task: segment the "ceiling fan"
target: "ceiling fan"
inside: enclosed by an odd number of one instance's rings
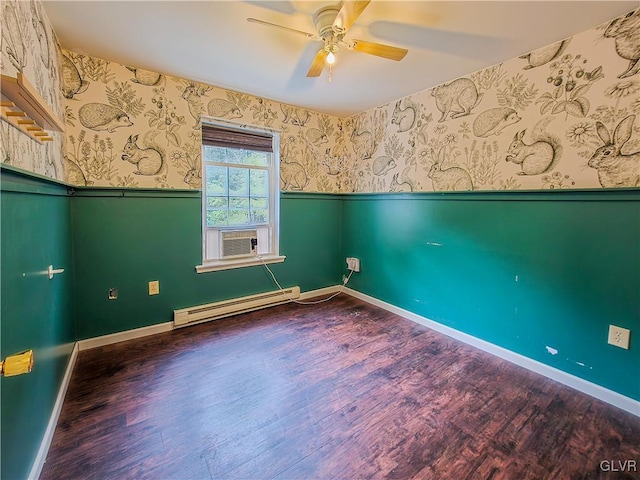
[[[362,40],[345,40],[344,38],[350,28],[368,5],[370,0],[365,1],[344,1],[339,4],[322,7],[314,14],[313,19],[318,34],[314,34],[253,18],[247,18],[248,21],[278,28],[287,31],[303,35],[313,40],[322,41],[325,45],[317,52],[306,77],[318,77],[322,72],[326,64],[329,66],[329,81],[331,81],[332,73],[332,67],[336,59],[335,55],[341,45],[352,50],[397,61],[403,60],[408,51],[405,49]]]

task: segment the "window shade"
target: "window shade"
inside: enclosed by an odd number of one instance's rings
[[[212,146],[269,152],[273,152],[273,138],[270,134],[251,131],[238,130],[206,124],[202,124],[202,144]]]

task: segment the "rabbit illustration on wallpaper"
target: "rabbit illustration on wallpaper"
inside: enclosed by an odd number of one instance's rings
[[[640,73],[640,7],[624,16],[616,18],[609,24],[604,33],[605,38],[615,38],[615,45],[616,51],[620,57],[629,60],[628,68],[617,77],[624,78]]]
[[[471,176],[465,169],[456,166],[445,169],[442,168],[445,158],[445,146],[442,146],[437,155],[437,159],[431,167],[428,173],[428,177],[432,179],[434,191],[466,191],[473,190],[473,184]]]
[[[600,122],[596,122],[597,133],[604,144],[596,150],[588,162],[588,166],[597,170],[600,184],[603,188],[622,187],[640,187],[640,151],[633,153],[622,153],[621,150],[631,137],[635,115],[629,115],[617,124],[612,138],[606,126]]]
[[[479,93],[475,84],[472,80],[465,78],[459,78],[446,84],[432,88],[431,95],[435,98],[436,106],[442,115],[438,122],[443,122],[449,118],[454,119],[465,116],[470,115],[472,109],[478,105],[483,96],[483,93]]]
[[[282,186],[282,190],[302,190],[309,182],[309,178],[303,165],[298,162],[282,159],[280,169],[280,174]]]
[[[193,82],[189,82],[185,87],[182,94],[182,98],[187,102],[189,111],[195,121],[194,130],[198,129],[200,126],[200,116],[207,113],[202,97],[212,89],[212,87],[197,84]]]

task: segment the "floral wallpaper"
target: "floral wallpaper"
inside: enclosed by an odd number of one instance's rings
[[[1,73],[11,75],[22,71],[66,123],[65,135],[55,134],[55,142],[40,145],[1,121],[2,162],[77,185],[153,188],[201,188],[202,181],[199,119],[201,115],[281,130],[281,190],[320,192],[405,192],[459,190],[507,190],[640,187],[640,8],[587,31],[499,64],[345,119],[335,117],[245,94],[62,50],[39,1],[5,0],[2,4]]]
[[[60,75],[59,48],[56,37],[46,14],[39,1],[3,0],[0,7],[2,11],[0,18],[1,31],[0,42],[0,70],[3,75],[15,77],[18,72],[22,73],[59,117],[63,119],[63,106],[60,85]],[[54,140],[41,144],[33,140],[5,121],[0,121],[0,147],[1,161],[19,168],[62,181],[67,178],[62,159],[63,132],[50,132]]]
[[[80,185],[115,186],[150,188],[202,188],[200,115],[280,130],[281,189],[298,191],[342,192],[351,188],[341,121],[337,118],[241,93],[83,55],[64,50],[62,63],[66,118],[66,162],[69,182]]]
[[[640,8],[588,31],[505,62],[346,119],[344,125],[348,157],[346,163],[350,169],[354,192],[383,192],[600,188],[640,187]]]

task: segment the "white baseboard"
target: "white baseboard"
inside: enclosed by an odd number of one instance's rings
[[[166,332],[170,331],[174,329],[173,322],[166,322],[164,323],[156,324],[149,326],[106,335],[82,340],[78,341],[80,351],[87,350],[120,342]]]
[[[71,377],[77,358],[79,350],[77,341],[72,350],[54,405],[50,418],[35,459],[28,477],[31,480],[37,480],[42,472],[46,459],[55,431],[62,408]]]
[[[173,322],[166,322],[149,326],[106,335],[82,340],[78,341],[79,350],[83,351],[120,342],[166,332],[173,330],[174,326]],[[324,295],[329,295],[336,292],[340,289],[339,285],[332,286],[305,292],[301,293],[300,298],[302,300]]]
[[[337,292],[341,289],[341,285],[336,285],[309,291],[301,293],[300,300],[306,300],[312,298],[326,295],[330,295]]]
[[[345,293],[439,332],[503,359],[596,398],[640,417],[640,402],[598,385],[555,368],[465,333],[434,321],[409,311],[349,288],[345,288]]]

